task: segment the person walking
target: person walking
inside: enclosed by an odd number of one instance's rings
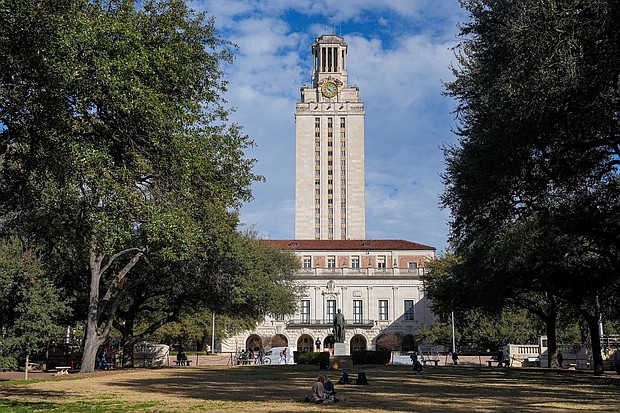
[[[452,354],[452,358],[453,362],[454,365],[458,365],[459,359],[458,355],[456,351],[455,350]]]

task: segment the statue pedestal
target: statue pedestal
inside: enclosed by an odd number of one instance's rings
[[[346,354],[346,345],[345,343],[341,343],[338,342],[334,343],[334,348],[333,355],[336,356],[345,356]]]
[[[339,370],[346,370],[351,371],[353,368],[353,363],[351,355],[346,355],[346,345],[343,343],[334,343],[334,354],[330,356],[330,369]]]

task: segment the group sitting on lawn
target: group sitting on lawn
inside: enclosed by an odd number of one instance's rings
[[[313,383],[310,396],[306,397],[305,401],[317,404],[337,402],[339,400],[335,397],[336,393],[334,385],[327,377],[324,373],[320,373],[315,382]]]

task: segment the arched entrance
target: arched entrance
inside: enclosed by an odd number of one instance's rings
[[[288,345],[288,340],[284,335],[280,334],[277,334],[273,336],[271,343],[271,347],[287,347]]]
[[[407,334],[403,336],[402,343],[402,351],[417,351],[417,346],[413,335],[411,334]]]
[[[249,350],[258,351],[262,345],[262,338],[256,334],[252,334],[247,338],[246,343],[245,349]]]
[[[350,341],[350,350],[351,352],[356,351],[365,351],[367,348],[367,341],[365,337],[361,335],[357,334],[352,337]]]
[[[308,351],[312,351],[314,345],[313,340],[311,336],[306,334],[302,334],[297,341],[297,351],[301,352]]]
[[[333,350],[335,340],[333,335],[329,335],[327,336],[326,336],[323,342],[323,348],[326,349],[332,348]]]

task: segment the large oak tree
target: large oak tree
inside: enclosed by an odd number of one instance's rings
[[[447,169],[443,202],[453,213],[451,240],[456,254],[474,266],[477,259],[480,270],[496,276],[489,281],[498,284],[508,269],[510,286],[545,285],[549,293],[573,305],[590,327],[595,373],[603,372],[597,325],[603,306],[618,289],[618,256],[620,217],[618,166],[620,151],[620,31],[620,2],[616,0],[547,0],[541,1],[471,0],[461,2],[471,14],[471,21],[461,26],[462,41],[457,49],[458,65],[454,70],[456,80],[447,85],[448,94],[458,99],[459,144],[446,149]],[[527,228],[533,221],[543,236],[532,236]],[[502,246],[513,245],[512,254],[501,254]]]
[[[56,261],[68,294],[76,295],[87,318],[82,372],[93,370],[97,348],[106,341],[122,303],[128,308],[129,294],[150,283],[165,283],[169,280],[195,281],[201,288],[210,289],[213,303],[242,301],[243,285],[230,270],[222,271],[217,264],[234,255],[227,247],[237,235],[238,206],[251,198],[250,184],[260,178],[251,172],[254,161],[245,157],[244,150],[253,144],[237,126],[228,122],[229,110],[222,96],[226,89],[221,65],[232,61],[232,46],[215,32],[213,20],[189,10],[185,1],[79,0],[0,0],[0,120],[0,209],[2,229],[16,232],[47,247],[49,262]],[[180,297],[198,299],[174,283],[170,285],[171,296],[159,303],[166,306]],[[247,306],[257,312],[270,310],[258,299]],[[272,284],[290,300],[294,295],[286,295],[287,283]]]

